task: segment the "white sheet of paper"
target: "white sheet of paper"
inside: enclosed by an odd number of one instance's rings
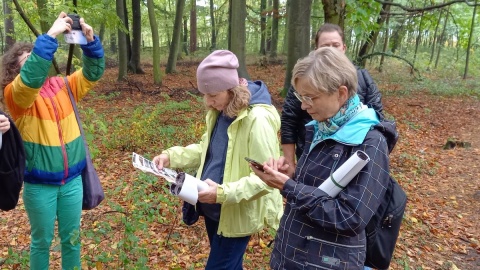
[[[139,169],[143,171],[144,172],[151,173],[155,175],[160,176],[164,178],[169,182],[171,183],[175,183],[176,182],[177,172],[174,170],[168,168],[164,168],[160,171],[153,162],[136,153],[132,152],[132,163],[134,167]]]

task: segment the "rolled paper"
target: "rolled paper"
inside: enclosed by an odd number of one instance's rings
[[[350,182],[361,170],[370,160],[368,156],[365,152],[358,150],[343,164],[324,181],[318,188],[327,193],[332,198],[337,196]]]
[[[171,185],[170,189],[171,193],[177,196],[181,199],[191,204],[195,205],[198,200],[198,192],[205,190],[209,187],[207,183],[188,174],[181,172],[177,176],[176,183]]]

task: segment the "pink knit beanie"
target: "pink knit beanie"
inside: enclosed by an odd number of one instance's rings
[[[216,50],[206,57],[200,64],[197,69],[197,86],[199,91],[204,94],[212,94],[230,89],[239,85],[239,79],[237,71],[239,65],[237,57],[231,52],[227,50]]]

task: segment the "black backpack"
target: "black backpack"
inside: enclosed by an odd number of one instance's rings
[[[390,176],[390,183],[387,189],[384,200],[383,200],[376,213],[371,219],[367,225],[366,229],[367,243],[365,266],[371,267],[377,269],[388,269],[392,258],[407,202],[407,197],[404,191],[394,179]]]
[[[18,203],[19,197],[23,182],[25,167],[25,153],[22,139],[18,130],[9,117],[11,123],[10,128],[7,132],[3,134],[2,143],[2,147],[0,150],[0,209],[6,211],[14,209]],[[4,114],[1,110],[0,114]]]

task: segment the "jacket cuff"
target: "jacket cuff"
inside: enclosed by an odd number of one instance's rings
[[[221,203],[225,202],[226,198],[226,194],[224,193],[224,189],[222,185],[217,185],[217,192],[216,203]]]
[[[54,54],[56,51],[58,47],[58,41],[54,38],[46,34],[41,34],[36,40],[33,49],[33,51],[35,54],[48,61],[52,61],[53,59]]]
[[[103,58],[104,56],[104,50],[99,38],[95,34],[94,39],[94,40],[84,45],[81,45],[82,50],[84,55],[91,58]]]
[[[285,183],[282,190],[281,191],[282,196],[287,197],[288,195],[293,193],[295,189],[295,185],[298,183],[296,181],[292,179],[288,179]]]

